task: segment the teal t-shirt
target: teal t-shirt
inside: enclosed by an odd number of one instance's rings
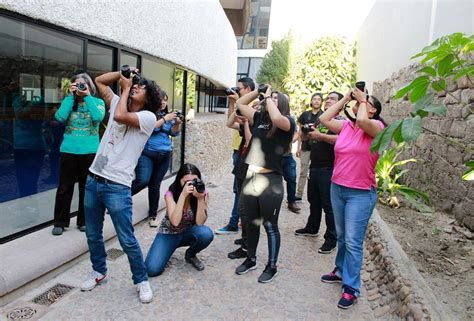
[[[59,151],[63,153],[80,154],[87,154],[96,153],[99,145],[99,125],[105,115],[105,105],[103,100],[89,95],[84,98],[84,104],[78,104],[77,111],[73,111],[74,97],[70,95],[63,100],[59,109],[55,114],[55,118],[59,121],[65,124],[65,130],[62,143]]]

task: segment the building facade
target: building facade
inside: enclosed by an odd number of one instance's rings
[[[232,86],[235,80],[237,56],[234,32],[218,0],[188,1],[167,1],[119,2],[109,0],[82,2],[76,6],[64,1],[35,2],[19,0],[1,0],[0,5],[0,187],[0,239],[2,243],[51,224],[53,218],[55,193],[58,181],[59,149],[64,129],[53,117],[65,94],[65,81],[77,72],[86,71],[93,77],[109,71],[119,70],[120,66],[126,64],[139,67],[143,76],[153,79],[169,94],[169,108],[187,113],[191,108],[195,112],[212,111],[217,103],[217,89]],[[174,140],[174,148],[169,175],[176,171],[184,160],[186,127],[184,125],[182,135]],[[72,213],[77,209],[77,201],[73,200]],[[114,91],[119,90],[115,84]]]

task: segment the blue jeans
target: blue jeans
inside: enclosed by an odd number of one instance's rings
[[[342,277],[342,281],[343,287],[349,287],[355,291],[358,296],[360,293],[360,272],[363,259],[363,243],[367,226],[376,203],[377,198],[376,189],[372,186],[370,191],[345,187],[337,184],[331,183],[331,199],[336,228],[338,248],[336,259],[337,275]]]
[[[145,263],[148,274],[151,277],[160,275],[163,271],[167,263],[176,249],[180,247],[189,246],[185,254],[187,258],[193,257],[198,253],[208,247],[212,241],[214,236],[213,232],[209,227],[202,225],[195,225],[182,233],[176,234],[168,234],[158,233],[153,242],[149,250]]]
[[[139,283],[148,279],[141,249],[135,236],[132,221],[132,204],[131,189],[127,186],[116,183],[106,183],[100,182],[88,175],[86,184],[84,205],[85,209],[86,233],[92,266],[94,271],[104,274],[107,272],[106,261],[106,254],[103,236],[103,227],[105,211],[106,208],[109,213],[121,246],[128,257],[132,274],[132,278],[135,284]]]
[[[228,224],[230,227],[234,227],[236,228],[238,227],[239,217],[239,212],[238,208],[239,204],[240,191],[238,187],[237,180],[234,176],[233,187],[234,197],[234,201],[230,219]],[[234,168],[237,163],[239,154],[239,150],[234,150],[232,156],[233,166]]]
[[[134,195],[143,189],[148,186],[148,192],[149,208],[148,217],[156,217],[159,204],[161,182],[169,168],[171,152],[163,152],[143,150],[142,154],[139,159],[135,171],[136,177],[132,184],[132,195]]]
[[[282,160],[283,177],[286,182],[287,190],[287,199],[288,203],[292,203],[296,202],[296,183],[297,185],[296,178],[297,178],[296,169],[297,166],[292,154],[291,153],[283,157]]]

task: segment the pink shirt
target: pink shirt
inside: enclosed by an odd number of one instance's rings
[[[370,146],[374,138],[365,133],[363,129],[357,127],[350,121],[345,121],[342,129],[337,139],[334,150],[335,154],[334,169],[333,171],[332,182],[342,186],[358,189],[370,190],[372,185],[375,189],[377,186],[375,175],[375,167],[379,156],[378,152],[370,153]],[[381,129],[384,127],[383,123],[379,121]]]

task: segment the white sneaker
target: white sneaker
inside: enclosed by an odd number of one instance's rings
[[[109,278],[108,274],[102,275],[101,273],[94,271],[93,270],[90,274],[88,279],[81,284],[81,290],[84,291],[89,291],[96,287],[96,286],[107,282]]]
[[[149,226],[154,228],[158,227],[159,224],[158,219],[156,216],[154,217],[150,217],[149,220]]]
[[[142,303],[150,303],[153,299],[153,294],[149,281],[143,281],[137,284],[137,290],[139,294],[139,298]]]

